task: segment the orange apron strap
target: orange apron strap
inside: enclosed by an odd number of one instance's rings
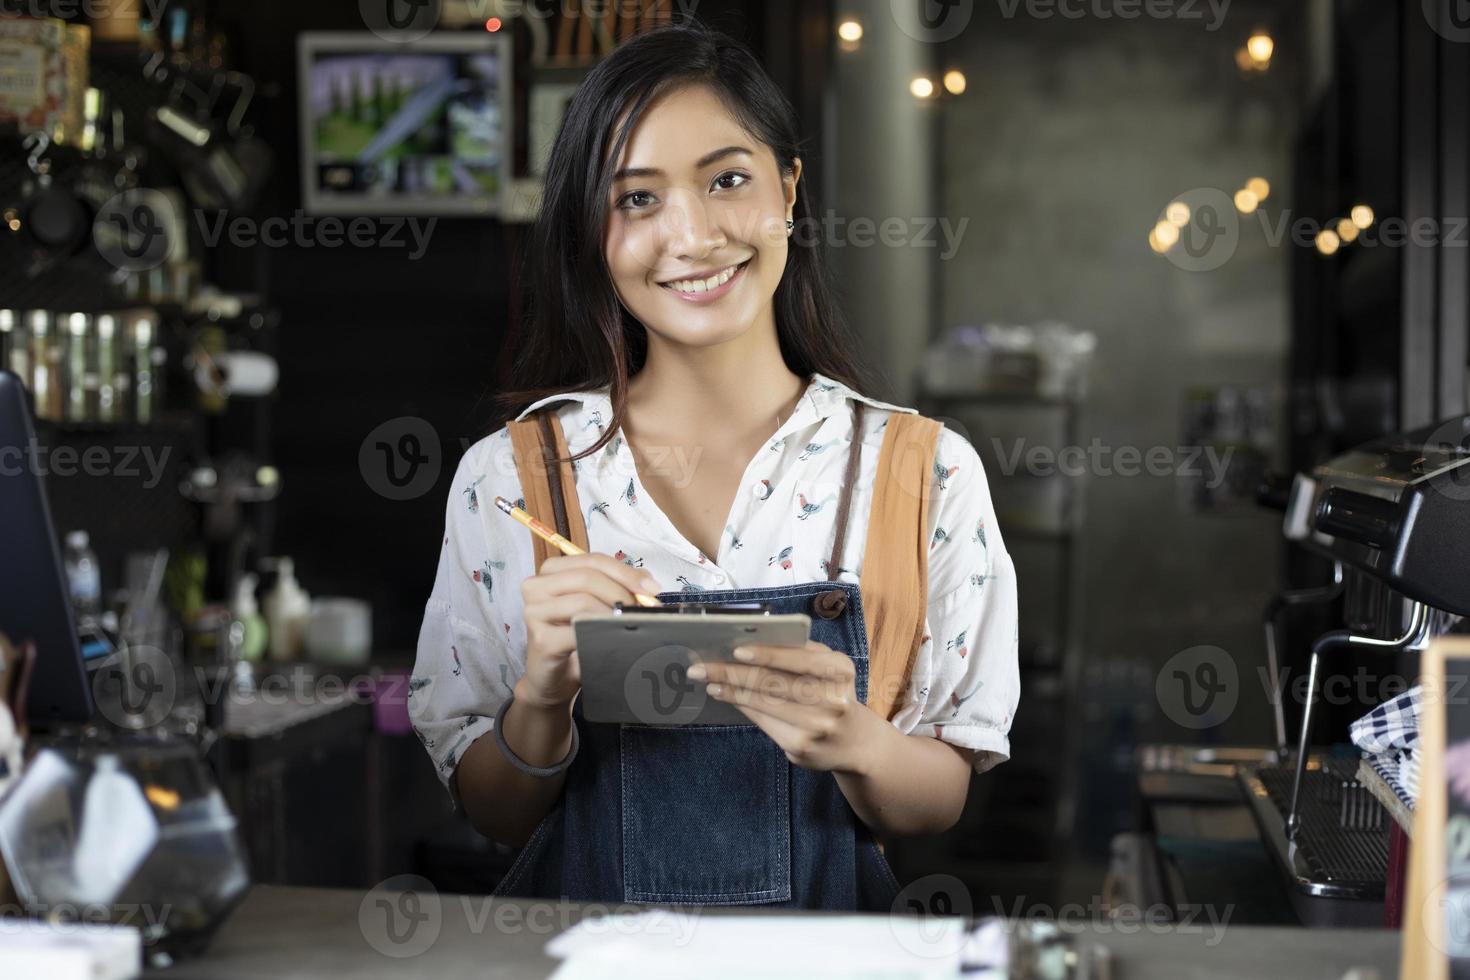
[[[586,550],[588,541],[575,484],[575,473],[567,457],[570,453],[554,408],[549,407],[536,417],[507,423],[521,487],[526,501],[525,510],[548,524],[554,524],[560,534]],[[538,574],[545,559],[560,550],[528,531],[533,541],[535,570]],[[547,465],[551,458],[562,458],[559,464]]]
[[[921,644],[928,599],[928,518],[935,454],[942,424],[934,420],[910,413],[893,413],[888,420],[876,471],[860,583],[869,647],[868,706],[886,720],[892,719],[909,685],[912,668]]]

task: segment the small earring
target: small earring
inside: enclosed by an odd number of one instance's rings
[[[786,228],[789,237],[793,232],[795,223],[794,219],[788,218],[786,221]]]

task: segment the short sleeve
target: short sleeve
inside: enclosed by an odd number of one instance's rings
[[[414,730],[434,762],[437,775],[453,795],[451,778],[467,747],[490,730],[495,713],[510,696],[525,667],[525,646],[520,584],[529,573],[530,548],[511,536],[524,531],[496,511],[493,501],[497,494],[516,501],[521,496],[508,441],[497,434],[474,445],[457,466],[446,507],[444,529],[434,586],[426,603],[407,700]]]
[[[911,734],[930,736],[974,752],[975,771],[983,772],[1010,757],[1009,730],[1019,701],[1018,628],[1018,592],[1014,566],[1001,535],[981,459],[967,440],[948,429],[943,431],[936,451],[929,523],[929,595],[922,643],[914,668],[909,699],[894,719],[899,728]]]

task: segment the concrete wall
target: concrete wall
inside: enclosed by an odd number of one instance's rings
[[[1292,52],[1284,47],[1266,77],[1242,81],[1232,55],[1257,24],[1271,25],[1285,47],[1290,28],[1271,19],[1278,5],[1235,3],[1214,32],[1198,21],[1028,17],[1026,4],[977,3],[969,26],[939,51],[939,68],[958,67],[968,75],[968,92],[943,104],[938,142],[940,161],[939,213],[972,221],[957,256],[941,265],[937,328],[990,321],[1026,324],[1053,318],[1095,332],[1099,341],[1090,400],[1082,416],[1082,444],[1097,436],[1105,446],[1178,447],[1183,433],[1181,405],[1190,386],[1229,383],[1280,386],[1288,330],[1287,249],[1271,245],[1258,220],[1245,219],[1235,253],[1220,268],[1192,272],[1150,252],[1146,235],[1172,197],[1195,188],[1217,188],[1230,195],[1252,176],[1266,176],[1274,187],[1266,211],[1274,222],[1289,199],[1290,151],[1297,115]],[[1187,511],[1175,477],[1096,475],[1088,479],[1079,572],[1082,653],[1094,681],[1120,675],[1122,689],[1151,686],[1160,666],[1177,652],[1205,643],[1223,648],[1240,669],[1240,704],[1222,726],[1198,735],[1163,718],[1151,691],[1138,691],[1131,721],[1116,721],[1119,705],[1090,703],[1089,721],[1136,731],[1139,737],[1265,742],[1270,728],[1258,667],[1264,657],[1258,616],[1276,581],[1280,523],[1270,515],[1208,516]],[[1023,556],[1021,594],[1052,588],[1043,575],[1027,577]]]

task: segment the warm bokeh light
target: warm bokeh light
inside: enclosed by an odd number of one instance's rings
[[[1241,214],[1250,214],[1256,211],[1259,205],[1259,199],[1250,189],[1241,189],[1234,194],[1234,205]]]
[[[1254,177],[1249,180],[1246,185],[1246,189],[1256,196],[1258,202],[1263,202],[1269,197],[1271,189],[1270,183],[1264,178],[1258,177]]]
[[[1167,206],[1165,214],[1167,221],[1174,226],[1181,228],[1187,225],[1191,218],[1191,211],[1188,204],[1182,201],[1176,201]]]
[[[1160,221],[1156,225],[1151,236],[1166,250],[1176,244],[1179,238],[1179,228],[1168,221]]]
[[[927,99],[933,96],[935,89],[934,83],[931,79],[924,77],[917,77],[911,82],[910,91],[916,98]]]
[[[1323,256],[1332,256],[1340,249],[1341,241],[1337,233],[1330,229],[1323,229],[1316,237],[1316,248]]]
[[[838,27],[838,35],[841,40],[850,43],[855,43],[863,37],[864,32],[861,23],[856,20],[850,19],[843,21]]]
[[[1260,66],[1270,62],[1274,52],[1274,41],[1270,35],[1263,31],[1258,31],[1249,38],[1246,44],[1246,48],[1251,59]]]
[[[951,70],[945,73],[943,80],[945,89],[951,94],[956,95],[963,94],[967,86],[967,79],[963,72],[956,70]]]
[[[1253,60],[1247,48],[1242,47],[1236,50],[1235,58],[1238,66],[1243,72],[1252,72],[1258,69],[1258,65]]]
[[[1352,208],[1350,214],[1352,222],[1360,229],[1366,230],[1375,222],[1375,214],[1373,210],[1370,206],[1361,204]]]
[[[486,32],[497,32],[501,30],[504,25],[500,17],[491,17],[486,20],[485,25]]]
[[[1343,218],[1338,221],[1336,227],[1336,232],[1343,243],[1351,243],[1356,240],[1361,230],[1348,218]]]
[[[1167,251],[1169,246],[1165,245],[1158,239],[1157,227],[1150,231],[1148,237],[1148,242],[1151,248],[1155,253],[1162,254]]]

